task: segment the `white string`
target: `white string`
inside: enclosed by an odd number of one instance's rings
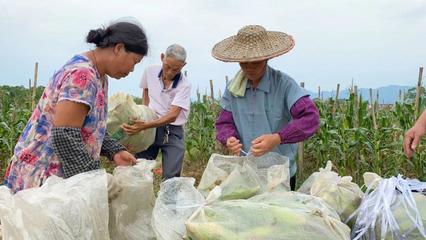
[[[245,150],[240,149],[240,151],[245,155],[243,156],[247,156],[247,157],[252,155],[252,153],[250,149],[248,152],[243,151]]]
[[[408,234],[416,228],[422,236],[426,238],[426,233],[423,225],[422,220],[412,193],[413,190],[421,192],[426,190],[426,183],[422,183],[414,180],[404,180],[401,175],[387,179],[382,179],[376,189],[372,190],[373,184],[369,185],[367,190],[360,206],[355,213],[351,215],[351,218],[357,215],[357,218],[352,235],[353,240],[364,239],[375,239],[375,231],[376,223],[380,218],[381,234],[380,232],[381,239],[385,239],[386,233],[391,232],[392,236],[397,238],[395,239],[405,239]],[[402,233],[400,228],[393,214],[392,209],[393,205],[398,199],[404,208],[406,214],[412,223],[414,227],[406,232]]]

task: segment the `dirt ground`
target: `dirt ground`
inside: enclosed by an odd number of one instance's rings
[[[196,181],[195,186],[198,186],[198,184],[201,178],[206,166],[207,162],[197,161],[190,161],[186,159],[184,161],[182,172],[182,177],[191,177],[195,178]],[[154,169],[154,192],[157,194],[160,188],[161,178],[161,172],[159,172],[157,167],[157,169]]]

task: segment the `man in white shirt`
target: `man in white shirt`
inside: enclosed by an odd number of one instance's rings
[[[166,52],[161,54],[162,65],[156,65],[147,67],[141,80],[140,86],[143,92],[143,104],[154,110],[159,118],[155,120],[146,122],[139,120],[135,121],[133,125],[123,125],[124,130],[129,134],[134,134],[146,129],[156,127],[156,136],[154,144],[144,151],[136,154],[136,158],[155,159],[160,149],[162,152],[162,157],[163,179],[166,179],[180,176],[184,155],[184,133],[183,126],[187,121],[190,109],[190,93],[191,87],[188,81],[181,71],[186,63],[186,51],[181,45],[173,44],[167,48]]]

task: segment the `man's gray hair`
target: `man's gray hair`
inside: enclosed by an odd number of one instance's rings
[[[166,57],[171,57],[184,62],[186,61],[186,53],[185,49],[181,46],[177,44],[172,44],[167,48],[165,53]]]

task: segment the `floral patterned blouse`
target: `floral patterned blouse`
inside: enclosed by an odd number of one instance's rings
[[[107,108],[107,94],[108,84],[106,78],[103,83],[95,67],[85,55],[76,55],[69,61],[58,71],[53,75],[44,91],[40,100],[18,141],[15,147],[13,156],[6,171],[4,183],[14,192],[29,188],[40,186],[49,176],[56,175],[62,177],[63,175],[61,164],[53,149],[50,136],[53,123],[53,119],[56,104],[63,100],[67,100],[80,103],[87,105],[90,109],[84,121],[81,131],[84,143],[90,156],[95,160],[99,160],[102,143],[106,130]]]

